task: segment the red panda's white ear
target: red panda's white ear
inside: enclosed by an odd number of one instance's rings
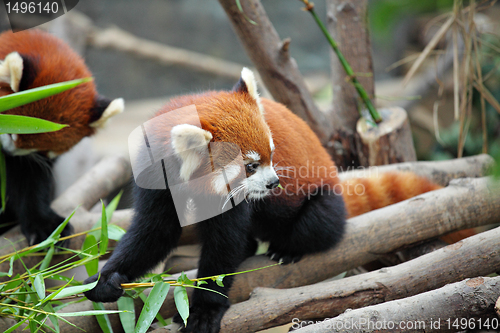
[[[103,127],[109,119],[110,118],[124,111],[124,100],[121,98],[117,98],[110,103],[102,113],[102,114],[99,119],[89,124],[90,127],[99,128]]]
[[[212,134],[211,133],[196,126],[185,124],[181,124],[172,128],[171,133],[171,142],[175,153],[179,155],[182,160],[182,165],[180,171],[180,177],[185,181],[189,180],[190,176],[194,173],[199,166],[201,161],[200,152],[196,148],[208,150],[206,145],[209,143],[212,138]]]
[[[21,56],[17,52],[13,52],[8,54],[4,60],[0,60],[0,82],[4,82],[9,84],[13,92],[19,92],[19,86],[22,78],[23,70],[23,60]]]
[[[256,102],[258,106],[261,113],[263,114],[264,110],[260,98],[257,88],[257,83],[253,71],[245,67],[242,69],[240,81],[236,84],[233,90],[238,91],[243,91],[249,94]]]

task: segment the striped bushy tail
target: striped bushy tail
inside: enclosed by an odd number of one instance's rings
[[[349,218],[363,214],[416,196],[424,193],[442,188],[442,186],[436,184],[424,177],[419,176],[411,172],[389,172],[370,177],[350,179],[342,182],[343,192],[343,196]],[[441,237],[442,240],[448,243],[453,243],[475,234],[474,229],[468,229],[455,232]]]

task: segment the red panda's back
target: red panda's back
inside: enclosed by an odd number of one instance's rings
[[[335,185],[339,183],[337,176],[337,170],[334,163],[329,155],[323,147],[317,137],[307,124],[283,105],[267,99],[262,98],[262,103],[265,110],[265,118],[270,128],[276,149],[273,161],[278,171],[278,176],[283,175],[280,179],[281,186],[284,188],[284,195],[293,193],[292,197],[302,197],[300,187],[306,192],[310,191],[314,192],[316,186],[328,185],[333,191]]]

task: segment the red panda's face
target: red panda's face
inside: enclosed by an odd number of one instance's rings
[[[242,77],[232,92],[219,92],[197,97],[194,103],[200,118],[201,128],[187,124],[183,124],[173,127],[171,134],[172,142],[175,152],[180,154],[183,161],[180,171],[181,178],[185,181],[189,180],[192,176],[212,174],[211,191],[220,194],[227,194],[227,184],[237,180],[238,192],[245,192],[248,199],[260,199],[270,195],[272,189],[279,185],[279,179],[273,167],[273,153],[275,149],[271,133],[264,117],[264,112],[255,88],[255,83],[252,73],[245,68],[242,73]],[[210,158],[202,159],[200,152],[192,149],[196,147],[200,147],[209,143],[211,148]],[[235,162],[232,146],[212,145],[212,143],[223,143],[234,144],[241,156],[240,163]],[[187,153],[190,148],[192,153]]]
[[[102,126],[108,118],[123,111],[123,100],[119,99],[112,102],[102,97],[97,94],[94,82],[88,82],[65,92],[6,111],[5,114],[19,115],[40,118],[68,126],[59,131],[47,133],[33,134],[2,134],[0,138],[4,151],[13,155],[26,155],[36,151],[52,157],[56,156],[69,150],[83,138],[92,135],[96,129]],[[92,76],[81,58],[62,41],[49,34],[36,30],[28,30],[19,33],[6,32],[0,35],[0,96],[60,82],[83,78]]]

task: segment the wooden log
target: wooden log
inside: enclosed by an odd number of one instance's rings
[[[491,180],[487,178],[479,179],[465,179],[454,182],[447,188],[427,193],[412,199],[359,216],[348,220],[346,234],[344,238],[336,248],[323,253],[305,256],[300,262],[291,265],[279,266],[236,276],[229,297],[233,304],[247,300],[255,287],[291,288],[320,282],[346,271],[372,261],[382,255],[430,238],[434,238],[458,229],[464,229],[482,225],[488,225],[500,222],[500,194],[492,194],[488,186]],[[241,264],[238,270],[240,271],[262,267],[276,263],[263,256],[253,256]],[[169,317],[175,314],[173,295],[168,294],[161,316]]]
[[[399,300],[384,303],[346,312],[338,317],[299,329],[294,332],[306,333],[308,332],[321,333],[362,331],[363,332],[403,332],[407,331],[426,332],[455,332],[479,328],[480,323],[485,323],[485,319],[490,319],[489,323],[496,322],[492,328],[496,331],[500,328],[500,324],[497,319],[493,310],[496,299],[500,292],[500,276],[491,278],[481,277],[469,279],[418,295]],[[351,325],[358,323],[357,328]],[[489,329],[483,325],[481,329]]]
[[[359,119],[356,126],[356,137],[358,157],[361,165],[367,165],[374,166],[405,162],[416,161],[416,157],[411,130],[407,114],[405,110],[397,107],[378,110],[383,120],[383,121],[375,126],[364,117]]]
[[[103,159],[71,186],[52,203],[52,208],[59,214],[64,216],[70,214],[74,209],[80,205],[84,209],[88,210],[94,206],[101,198],[105,198],[113,191],[119,188],[129,181],[130,181],[132,173],[130,164],[127,158],[120,156],[111,156]]]
[[[302,321],[317,318],[334,318],[348,309],[353,309],[407,297],[442,287],[447,284],[478,276],[486,276],[500,269],[500,228],[496,228],[412,260],[398,265],[343,279],[296,288],[282,290],[266,288],[257,288],[253,291],[249,300],[232,306],[225,315],[222,321],[222,332],[253,332],[271,327],[290,323],[296,317]]]
[[[399,171],[411,171],[432,181],[442,186],[447,186],[451,180],[459,178],[470,178],[483,177],[487,175],[490,168],[494,165],[494,161],[492,157],[486,154],[443,161],[428,161],[410,162],[387,165],[372,167],[365,169],[347,171],[339,173],[339,177],[341,181],[353,178],[362,178],[374,173],[381,173]]]
[[[500,219],[500,197],[498,193],[492,194],[489,185],[492,179],[486,178],[478,179],[462,179],[454,181],[447,188],[426,193],[416,197],[348,220],[345,237],[335,248],[326,252],[307,256],[296,264],[269,268],[265,270],[237,276],[229,297],[234,302],[240,302],[247,299],[251,291],[258,286],[270,286],[276,288],[287,288],[319,282],[377,259],[380,255],[392,252],[424,240],[437,237],[456,230],[497,223]],[[274,263],[264,256],[255,256],[246,260],[239,269],[244,270],[267,266]]]

